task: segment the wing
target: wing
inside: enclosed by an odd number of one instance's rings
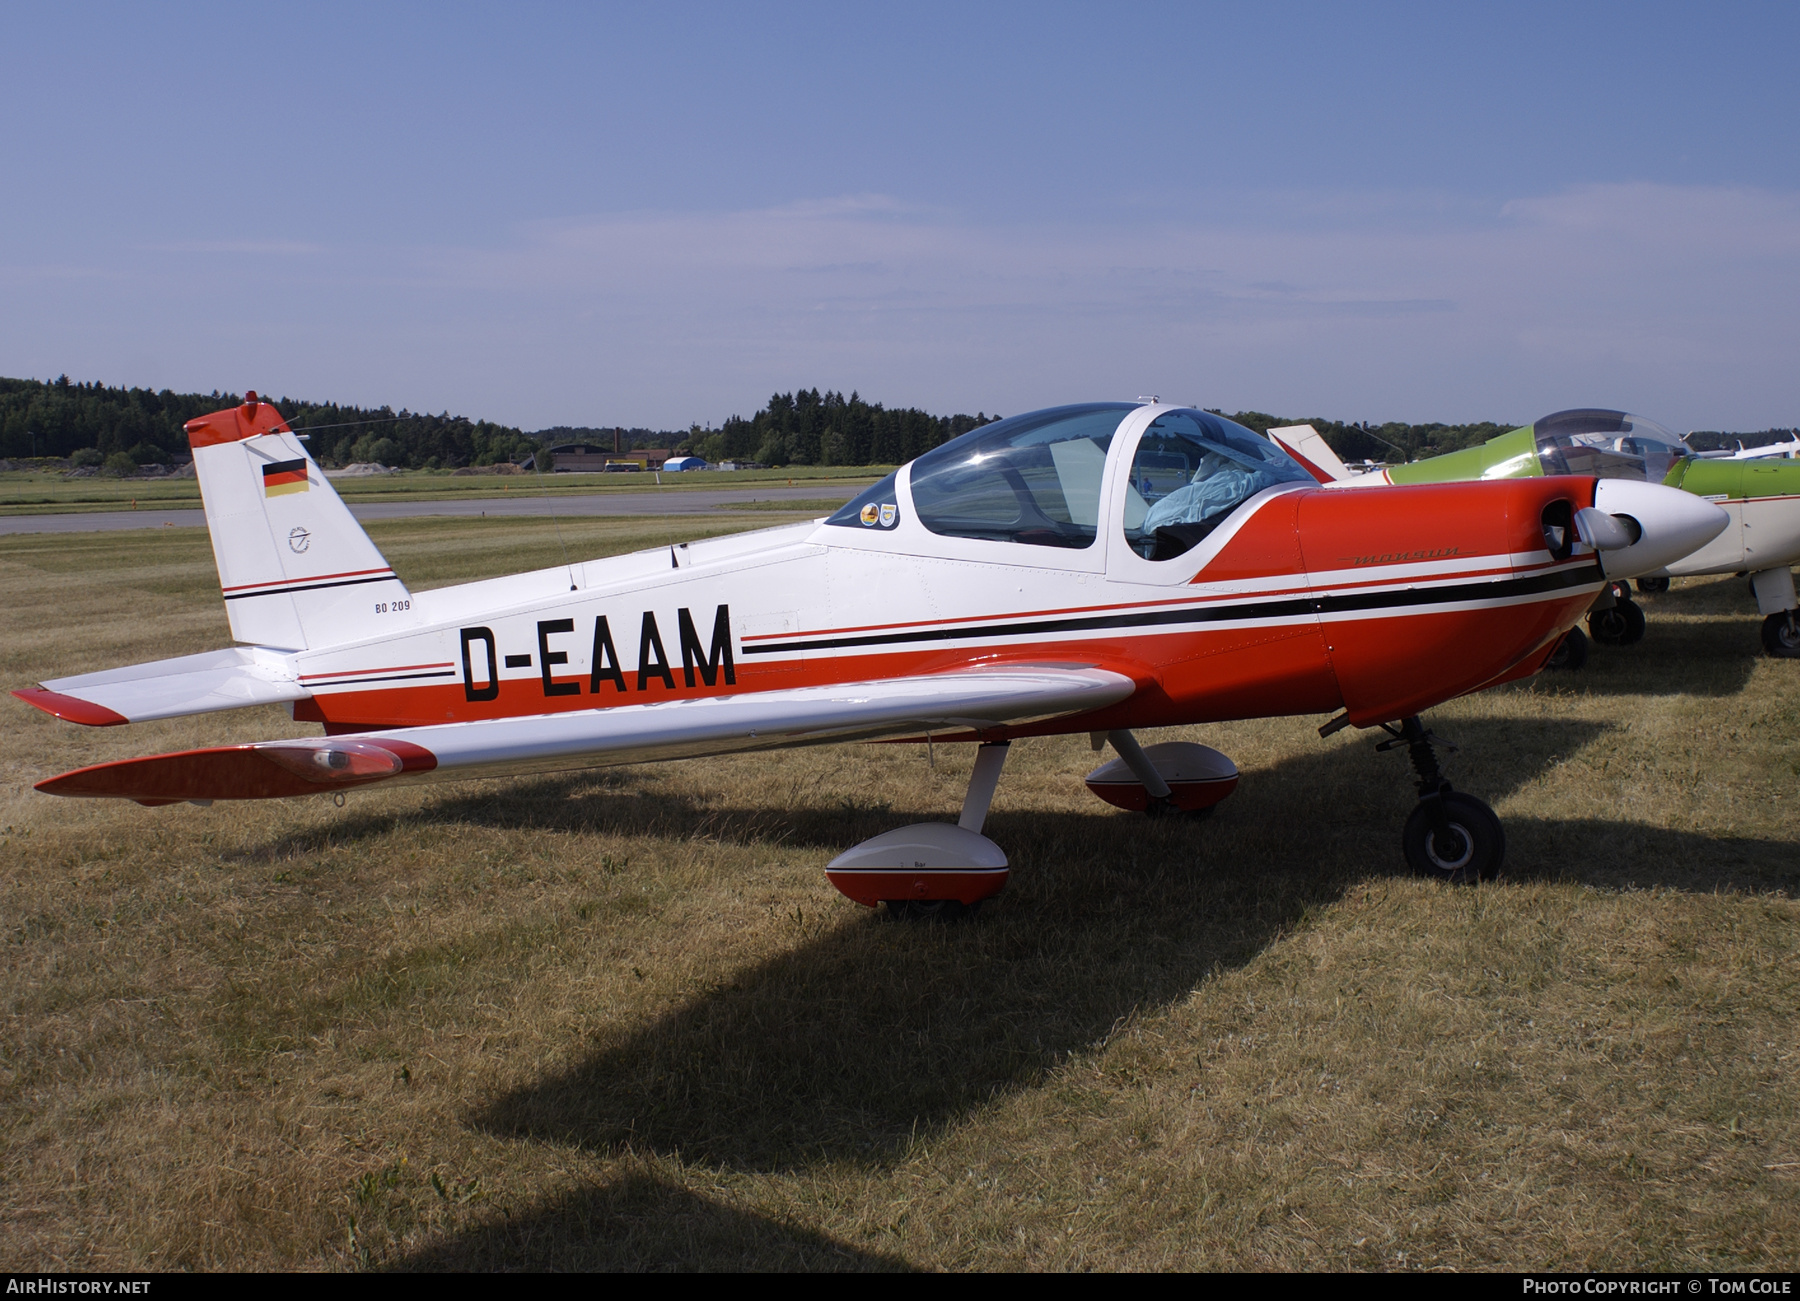
[[[328,792],[400,778],[410,781],[541,772],[839,741],[913,736],[935,731],[978,732],[1004,725],[1082,714],[1117,703],[1132,694],[1136,684],[1122,674],[1089,666],[1053,664],[999,667],[845,685],[754,693],[330,737],[312,737],[197,750],[94,765],[39,782],[36,790],[57,795],[129,798],[144,804],[281,797]]]
[[[1772,444],[1747,449],[1741,448],[1728,459],[1745,460],[1792,457],[1800,453],[1800,439],[1787,442]]]

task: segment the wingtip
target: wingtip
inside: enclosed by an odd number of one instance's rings
[[[38,687],[13,690],[11,694],[21,700],[60,719],[88,726],[114,726],[126,724],[131,720],[107,707],[64,694]]]

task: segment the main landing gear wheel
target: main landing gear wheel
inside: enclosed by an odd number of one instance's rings
[[[1120,756],[1089,773],[1084,782],[1095,795],[1118,808],[1142,812],[1153,819],[1184,816],[1197,820],[1210,816],[1214,807],[1233,792],[1240,778],[1236,766],[1225,754],[1192,742],[1162,742],[1143,748],[1128,729],[1092,735],[1096,750],[1109,741]]]
[[[888,916],[893,919],[910,922],[931,921],[945,923],[960,921],[975,916],[983,901],[978,900],[968,905],[953,899],[938,899],[934,900],[886,900],[882,901]]]
[[[1764,621],[1761,630],[1762,641],[1766,652],[1772,657],[1785,658],[1800,658],[1800,611],[1790,610],[1769,615]]]
[[[1406,822],[1402,839],[1404,856],[1414,873],[1456,884],[1471,884],[1495,875],[1505,855],[1505,832],[1495,812],[1483,801],[1462,793],[1452,791],[1419,801]]]
[[[1377,745],[1379,751],[1405,747],[1416,776],[1420,801],[1407,820],[1402,835],[1402,850],[1409,867],[1418,874],[1456,884],[1471,884],[1498,874],[1504,860],[1505,838],[1502,824],[1489,806],[1477,798],[1454,791],[1441,774],[1433,743],[1450,744],[1426,731],[1421,719],[1415,715],[1397,725],[1381,724],[1391,738]]]
[[[972,916],[983,900],[1002,891],[1009,876],[1006,856],[997,844],[980,834],[1010,743],[1003,741],[980,745],[958,824],[928,823],[897,828],[854,845],[827,865],[827,880],[845,896],[868,907],[884,907],[890,919],[910,921],[951,921]]]
[[[1670,589],[1671,579],[1665,575],[1661,577],[1641,577],[1635,580],[1637,589],[1640,593],[1648,595],[1659,595],[1667,593]]]
[[[1590,635],[1596,643],[1613,646],[1629,646],[1641,640],[1645,632],[1646,622],[1642,609],[1627,597],[1619,596],[1612,607],[1590,614],[1587,621]]]
[[[1583,667],[1588,659],[1589,645],[1587,636],[1577,628],[1572,628],[1563,637],[1544,665],[1546,670],[1575,671]]]

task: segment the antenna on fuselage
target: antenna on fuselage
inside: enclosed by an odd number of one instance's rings
[[[545,499],[550,505],[550,512],[560,548],[564,555],[566,569],[570,578],[570,591],[578,590],[565,540],[560,530],[560,521],[554,509],[553,501],[542,480],[542,466],[544,454],[550,449],[544,445],[532,458],[534,474],[545,491]]]

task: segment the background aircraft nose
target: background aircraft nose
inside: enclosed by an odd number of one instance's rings
[[[1693,552],[1721,533],[1730,521],[1728,515],[1716,505],[1690,493],[1660,485],[1620,479],[1601,479],[1596,483],[1595,508],[1608,515],[1627,517],[1636,524],[1641,535],[1632,545],[1600,551],[1603,571],[1610,580],[1625,579],[1653,572]]]

